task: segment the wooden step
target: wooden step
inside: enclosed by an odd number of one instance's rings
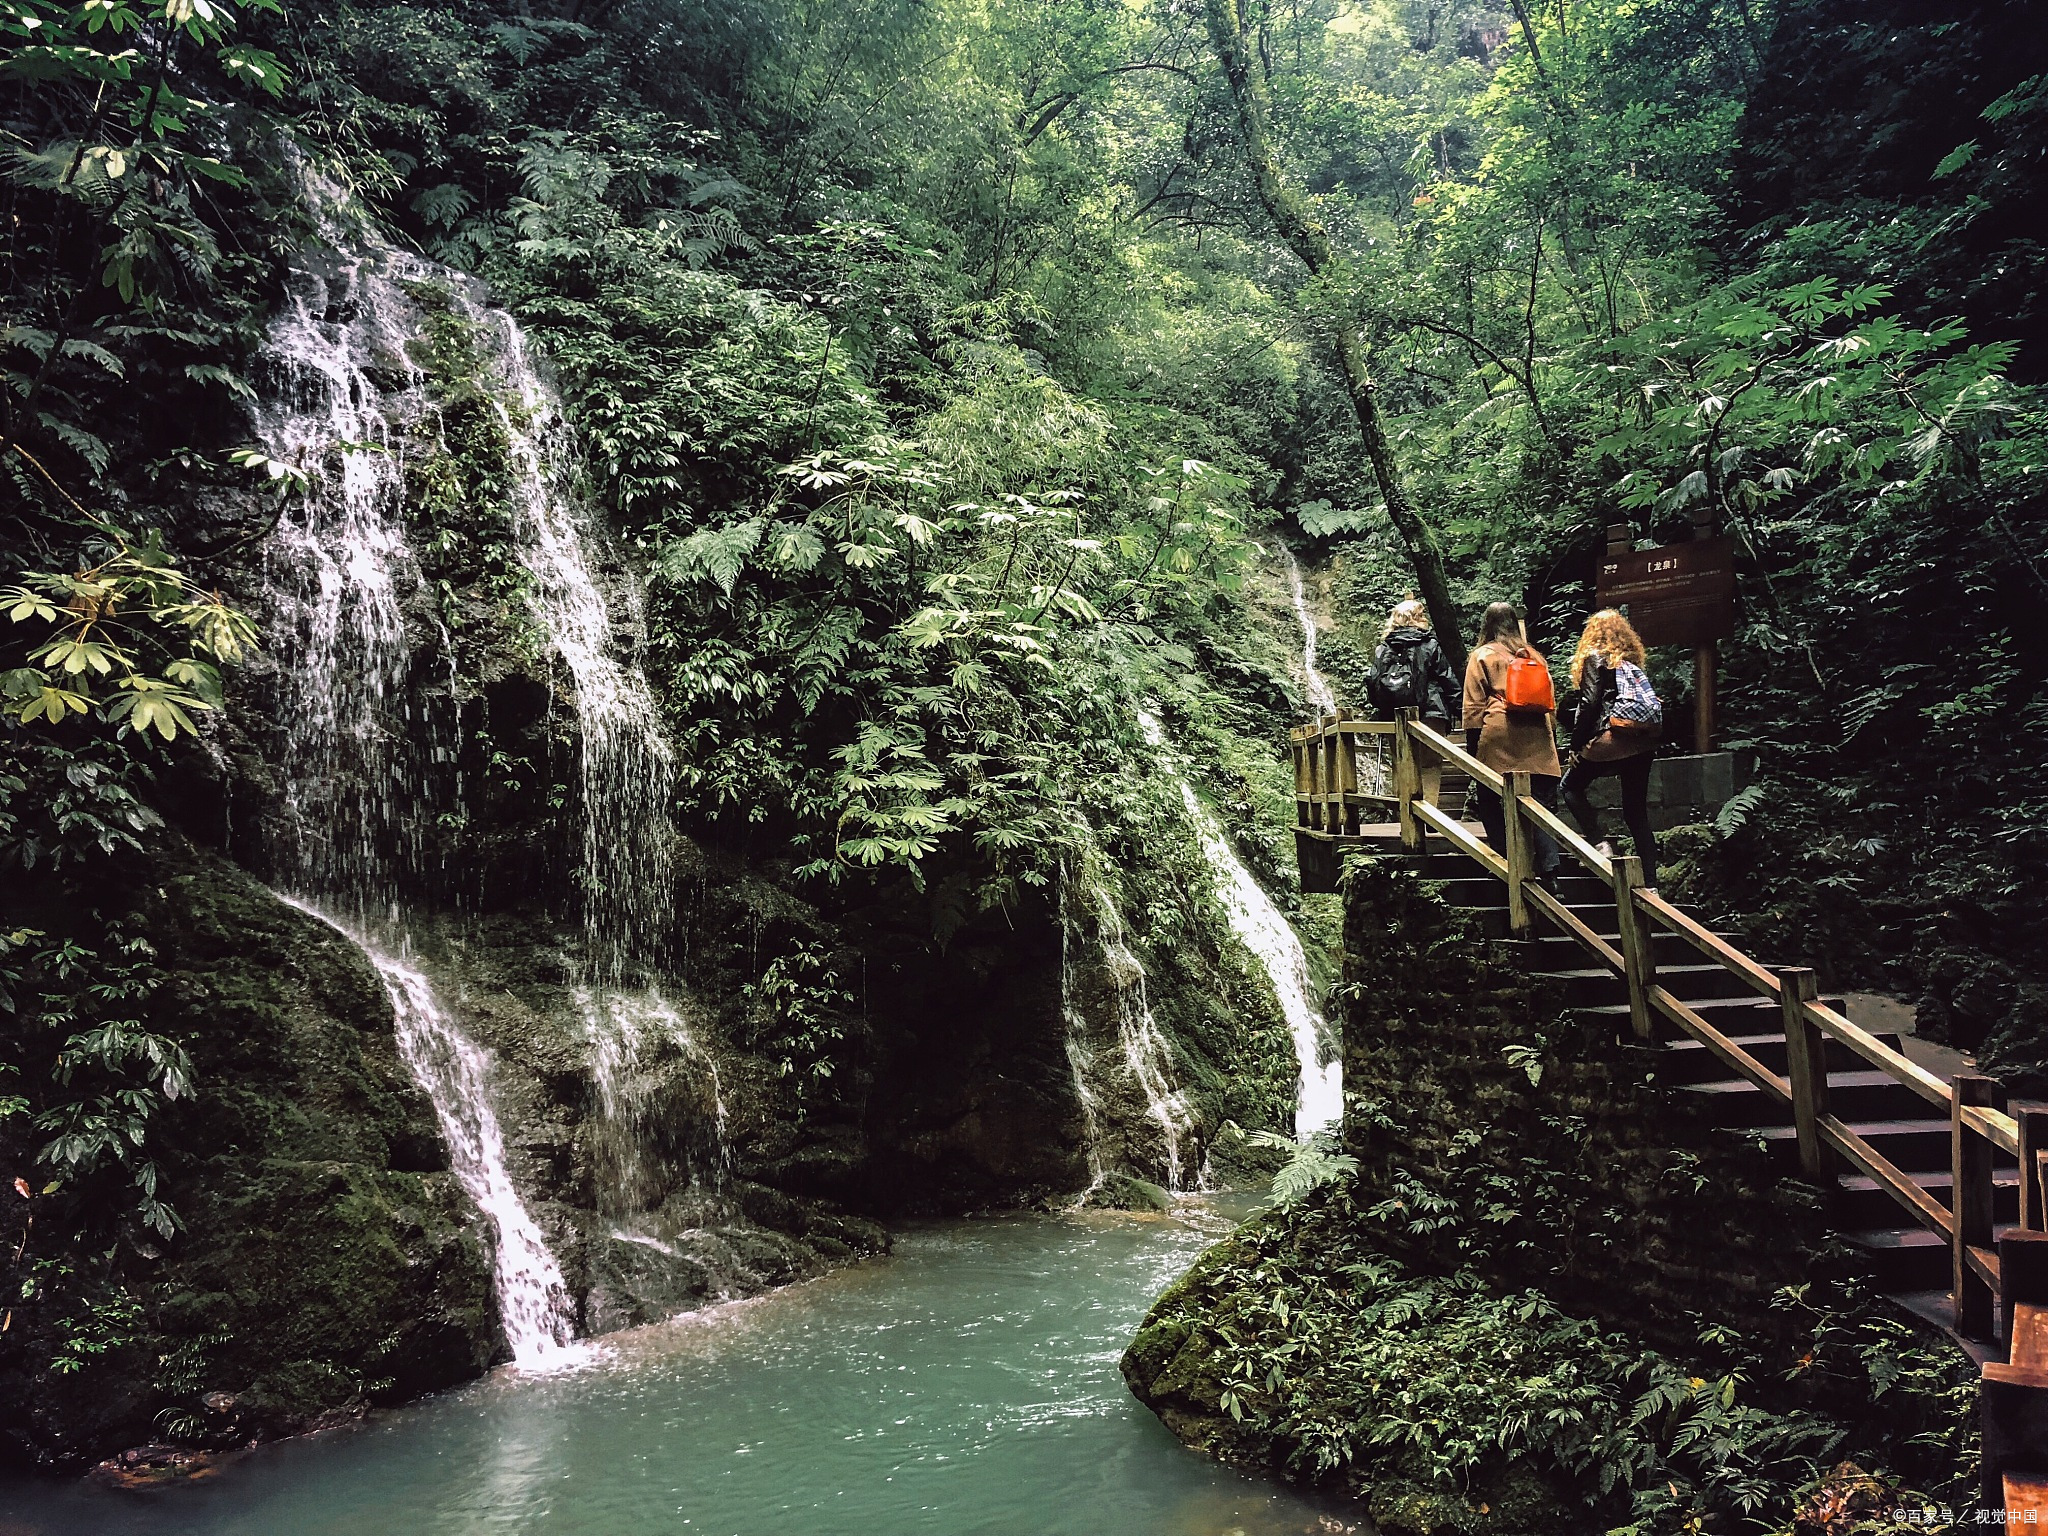
[[[1904,1172],[1911,1173],[1944,1169],[1950,1166],[1950,1128],[1946,1121],[1923,1119],[1848,1122],[1850,1130],[1871,1144],[1874,1150]],[[1762,1140],[1772,1154],[1789,1169],[1797,1168],[1797,1148],[1794,1130],[1789,1124],[1744,1128],[1738,1134]]]
[[[1830,1211],[1843,1226],[1855,1228],[1880,1226],[1899,1217],[1903,1207],[1887,1188],[1863,1173],[1838,1175],[1836,1197]],[[1994,1170],[1994,1220],[2000,1223],[2017,1222],[2020,1184],[2017,1166]],[[1910,1181],[1944,1206],[1952,1209],[1953,1177],[1950,1169],[1926,1170],[1909,1173]]]
[[[1533,968],[1541,970],[1561,969],[1584,963],[1589,954],[1577,936],[1555,933],[1539,933],[1530,941],[1533,946]],[[1696,964],[1701,958],[1700,952],[1684,935],[1659,930],[1653,934],[1652,953],[1658,967]],[[1617,935],[1604,934],[1611,944],[1617,944]],[[1722,934],[1723,938],[1733,941],[1733,935]]]
[[[1949,1242],[1940,1235],[1918,1226],[1862,1228],[1841,1233],[1843,1239],[1863,1253],[1876,1287],[1889,1294],[1923,1292],[1947,1286],[1951,1278],[1952,1259]]]
[[[1659,967],[1657,982],[1675,998],[1684,1001],[1755,996],[1742,979],[1719,964],[1700,964]],[[1563,987],[1568,1005],[1579,1008],[1625,1000],[1626,992],[1624,981],[1608,968],[1589,966],[1534,973]]]
[[[1782,1016],[1777,1002],[1752,996],[1697,1000],[1687,1004],[1723,1033],[1760,1035],[1775,1030]],[[1625,1001],[1576,1006],[1574,1013],[1589,1022],[1611,1022],[1618,1031],[1627,1027],[1630,1012]],[[1675,1035],[1676,1028],[1660,1016],[1656,1020],[1658,1051],[1681,1048],[1702,1049],[1689,1036]]]
[[[1775,1027],[1783,1017],[1777,1003],[1762,999],[1745,1008],[1742,998],[1703,1002],[1693,1006],[1706,1020],[1772,1072],[1783,1075],[1788,1071],[1786,1042],[1782,1031]],[[1730,1075],[1726,1064],[1702,1043],[1688,1036],[1665,1042],[1663,1059],[1657,1070],[1661,1080],[1680,1084],[1711,1082]],[[1830,1082],[1838,1071],[1862,1070],[1846,1048],[1830,1055]],[[1899,1036],[1886,1034],[1877,1038],[1896,1049],[1899,1044]],[[1614,1011],[1616,1017],[1626,1019],[1626,1005]],[[1840,1007],[1839,1000],[1823,999],[1829,1006]]]
[[[1875,1069],[1831,1071],[1828,1076],[1831,1112],[1845,1120],[1907,1120],[1926,1103],[1920,1097],[1888,1074]],[[1722,1078],[1680,1085],[1683,1091],[1693,1095],[1718,1124],[1730,1127],[1753,1127],[1789,1121],[1790,1108],[1786,1101],[1745,1079]],[[1933,1122],[1946,1131],[1948,1122]]]

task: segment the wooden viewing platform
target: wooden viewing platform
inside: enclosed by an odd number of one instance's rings
[[[1296,790],[1296,847],[1303,891],[1335,891],[1344,852],[1369,849],[1422,857],[1498,926],[1494,936],[1529,941],[1542,969],[1565,983],[1576,1005],[1611,1017],[1639,1043],[1674,1051],[1672,1080],[1698,1091],[1727,1124],[1744,1126],[1795,1156],[1802,1176],[1827,1190],[1843,1223],[1877,1222],[1871,1231],[1849,1231],[1904,1304],[1947,1325],[1984,1365],[1984,1495],[1987,1507],[2048,1521],[2048,1323],[2048,1105],[1999,1105],[1995,1081],[1972,1071],[1948,1080],[1906,1057],[1895,1038],[1867,1031],[1819,994],[1813,970],[1763,965],[1684,908],[1643,887],[1640,859],[1604,856],[1532,794],[1528,774],[1500,775],[1407,711],[1392,722],[1330,716],[1290,731]],[[1503,798],[1506,848],[1494,849],[1475,830],[1420,796],[1424,754]],[[1552,894],[1534,878],[1535,835],[1540,828],[1577,867]],[[1451,851],[1428,858],[1432,836]],[[1458,878],[1473,865],[1493,879]]]

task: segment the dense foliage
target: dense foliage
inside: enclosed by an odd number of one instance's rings
[[[1965,1366],[1853,1291],[1794,1286],[1776,1297],[1796,1339],[1784,1356],[1706,1320],[1691,1358],[1675,1358],[1569,1314],[1538,1290],[1504,1291],[1467,1272],[1433,1276],[1388,1259],[1371,1236],[1377,1219],[1347,1175],[1249,1224],[1160,1299],[1131,1353],[1158,1393],[1203,1402],[1216,1417],[1214,1450],[1283,1462],[1301,1475],[1359,1491],[1383,1527],[1402,1531],[1532,1529],[1566,1519],[1618,1533],[1786,1528],[1819,1469],[1843,1460],[1915,1470],[1928,1483],[1872,1529],[1915,1529],[1964,1499],[1971,1397]]]
[[[1332,673],[1350,678],[1387,602],[1420,587],[1451,621],[1511,595],[1554,651],[1577,624],[1608,525],[1662,541],[1714,522],[1739,541],[1742,627],[1723,649],[1726,738],[1757,758],[1759,782],[1686,848],[1692,889],[1834,974],[1923,995],[1930,1024],[2014,1074],[2045,1071],[2040,652],[2028,642],[2044,591],[2041,248],[2028,223],[2042,189],[2043,36],[2017,0],[1941,17],[1901,0],[1207,0],[539,0],[509,10],[468,0],[21,1],[0,23],[8,278],[0,294],[1,855],[70,926],[25,921],[0,943],[0,1142],[35,1200],[75,1200],[63,1229],[108,1270],[176,1229],[148,1153],[149,1119],[190,1088],[180,1042],[152,1025],[147,936],[131,931],[120,887],[253,642],[232,591],[279,509],[333,466],[276,462],[251,443],[260,335],[292,254],[316,246],[330,188],[397,242],[483,280],[554,369],[576,432],[576,474],[649,582],[634,629],[677,749],[677,808],[691,833],[800,887],[827,915],[880,905],[944,943],[968,920],[1006,918],[1086,858],[1122,866],[1174,807],[1135,716],[1154,704],[1259,873],[1285,886],[1276,734],[1289,688],[1240,597],[1262,532],[1282,531],[1342,567]],[[821,1094],[838,1073],[849,981],[803,945],[766,957],[755,987],[769,1057]],[[454,510],[492,491],[421,472],[412,494],[432,576],[517,596],[499,546],[466,547]],[[494,432],[488,382],[452,320],[421,338],[452,454]],[[1478,1329],[1511,1304],[1373,1273],[1358,1305],[1412,1305]],[[1133,927],[1171,945],[1200,893],[1124,890]],[[1686,713],[1689,657],[1656,658],[1673,718]],[[1667,1379],[1575,1335],[1631,1391]],[[1653,1413],[1684,1422],[1693,1389]]]

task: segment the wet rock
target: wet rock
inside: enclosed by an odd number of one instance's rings
[[[1086,1204],[1092,1208],[1162,1213],[1171,1207],[1171,1196],[1161,1186],[1127,1174],[1112,1174],[1106,1176],[1100,1185],[1089,1193]]]
[[[98,1463],[88,1475],[91,1481],[109,1488],[136,1490],[187,1483],[216,1474],[226,1462],[238,1454],[158,1443],[133,1447]]]

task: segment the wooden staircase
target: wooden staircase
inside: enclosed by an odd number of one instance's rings
[[[1581,940],[1537,919],[1529,939],[1510,938],[1506,884],[1474,870],[1470,857],[1442,845],[1420,856],[1404,853],[1397,826],[1367,824],[1360,829],[1359,848],[1400,859],[1437,885],[1451,903],[1475,912],[1487,937],[1510,949],[1529,970],[1557,984],[1575,1013],[1620,1035],[1629,1033],[1631,1012],[1625,979],[1603,966],[1589,965]],[[1865,1253],[1878,1287],[1918,1314],[1947,1325],[1952,1281],[1950,1245],[1931,1230],[1905,1219],[1902,1207],[1875,1179],[1852,1171],[1835,1171],[1831,1213],[1846,1239]],[[1951,1126],[1916,1093],[1885,1073],[1852,1060],[1828,1064],[1828,1097],[1833,1111],[1932,1198],[1952,1209]],[[1680,934],[1658,932],[1652,938],[1658,982],[1774,1073],[1788,1072],[1788,1047],[1780,1004],[1755,994],[1724,966],[1703,963]],[[1712,1124],[1761,1138],[1788,1172],[1798,1172],[1797,1132],[1783,1107],[1694,1039],[1659,1017],[1654,1038],[1662,1051],[1658,1076],[1697,1097]],[[1620,913],[1607,886],[1590,874],[1567,872],[1557,876],[1557,894],[1569,910],[1596,935],[1620,948]],[[1995,1232],[2011,1230],[2018,1222],[2020,1185],[2017,1161],[2003,1158],[1995,1169]],[[1896,1051],[1901,1043],[1896,1033],[1877,1037]],[[1840,1010],[1840,998],[1821,1001]],[[1981,1361],[1985,1348],[1971,1341]]]
[[[1790,1169],[1826,1190],[1837,1227],[1866,1255],[1878,1286],[1908,1308],[1948,1328],[1983,1366],[1985,1517],[2022,1518],[2048,1503],[2048,1105],[2002,1105],[1994,1080],[1972,1071],[1945,1078],[1906,1056],[1896,1034],[1873,1033],[1848,1017],[1839,1000],[1820,998],[1811,969],[1764,966],[1690,910],[1642,886],[1641,861],[1597,850],[1533,795],[1529,774],[1498,774],[1407,711],[1391,723],[1330,716],[1289,732],[1296,781],[1296,856],[1303,891],[1336,891],[1344,851],[1364,848],[1406,859],[1564,993],[1569,1006],[1660,1052],[1664,1070],[1726,1130],[1755,1136]],[[1506,847],[1492,848],[1475,828],[1421,795],[1420,763],[1432,759],[1502,798]],[[1548,888],[1535,877],[1536,844],[1546,836],[1560,848],[1560,870]]]

